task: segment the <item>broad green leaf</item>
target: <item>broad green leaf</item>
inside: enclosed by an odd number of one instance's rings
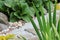
[[[14,12],[15,17],[18,17],[16,18],[21,19],[19,11],[15,11],[17,12]]]
[[[4,3],[6,6],[11,8],[15,6],[16,4],[14,0],[13,1],[11,0],[5,0]]]
[[[18,12],[14,12],[15,17],[18,17],[16,18],[21,19],[25,21],[25,22],[29,22],[30,21],[28,17],[27,18],[27,13],[25,16],[24,14],[20,15],[21,14],[17,11]]]
[[[19,19],[17,19],[15,15],[14,17],[14,12],[13,11],[10,15],[10,22],[15,22]]]
[[[30,7],[30,9],[32,13],[31,15],[34,16],[35,13],[35,9],[32,7]]]
[[[29,17],[26,16],[28,15],[24,15],[23,17],[22,15],[22,19],[26,22],[30,22]]]
[[[6,11],[6,8],[4,4],[4,1],[0,1],[0,11]]]
[[[24,10],[25,15],[26,14],[31,14],[29,15],[34,16],[34,12],[32,10],[35,10],[31,8],[31,9],[28,7]]]

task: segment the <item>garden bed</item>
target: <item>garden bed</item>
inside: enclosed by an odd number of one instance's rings
[[[10,0],[0,0],[0,40],[56,40],[54,39],[58,40],[56,39],[60,40],[60,8],[58,3],[57,5],[57,0],[54,1],[54,4],[52,1],[48,0],[42,0],[44,1],[40,0],[12,0],[14,1]]]
[[[10,28],[8,30],[8,28],[5,30],[1,32],[0,31],[0,35],[4,35],[11,34],[15,34],[16,36],[20,36],[20,35],[24,36],[27,40],[38,40],[38,38],[34,29],[31,23],[30,22],[26,23],[23,25],[22,24],[21,20],[20,22],[17,26],[17,22],[13,23],[10,23]],[[36,17],[32,19],[34,20],[34,21],[38,27],[39,30],[39,27],[38,22]],[[60,11],[57,11],[57,16],[56,14],[57,20],[58,22],[59,17],[60,13],[59,15]],[[47,22],[48,17],[48,13],[44,15],[46,16],[45,17],[45,18]],[[53,14],[53,13],[52,12],[52,14]],[[19,26],[19,27],[18,28],[18,26]]]

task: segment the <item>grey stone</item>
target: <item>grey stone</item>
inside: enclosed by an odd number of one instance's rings
[[[0,23],[7,24],[5,25],[9,24],[8,21],[8,19],[6,15],[0,12]]]
[[[4,24],[1,24],[0,22],[0,31],[7,29],[8,26]]]

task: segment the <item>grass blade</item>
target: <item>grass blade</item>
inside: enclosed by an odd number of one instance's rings
[[[42,6],[42,2],[41,1],[39,9],[42,15],[42,20],[44,32],[45,32],[46,28],[46,23],[44,15],[44,11]]]
[[[60,19],[58,22],[58,26],[57,30],[59,34],[60,37]]]
[[[33,6],[36,12],[36,16],[39,24],[40,30],[41,32],[43,29],[43,27],[42,23],[39,13],[36,8],[34,4],[33,5]]]
[[[32,24],[39,38],[39,40],[42,40],[41,36],[36,25],[30,15],[28,13],[28,17],[29,17]]]
[[[49,14],[49,20],[50,28],[52,26],[52,22],[51,15],[51,7],[50,0],[49,1],[49,10],[48,8]]]
[[[56,7],[57,1],[55,1],[54,11],[53,16],[53,23],[56,27]]]
[[[59,40],[59,35],[55,26],[54,25],[53,23],[52,26],[56,36],[58,39]]]

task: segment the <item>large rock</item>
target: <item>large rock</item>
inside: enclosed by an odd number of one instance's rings
[[[0,31],[1,31],[7,28],[9,23],[8,24],[8,19],[6,15],[0,12]]]
[[[0,12],[0,23],[6,24],[7,26],[8,22],[8,19],[6,15]]]

